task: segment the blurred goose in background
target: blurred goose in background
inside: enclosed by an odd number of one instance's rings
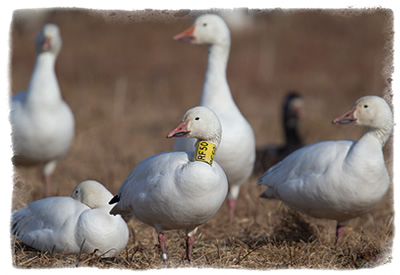
[[[257,150],[256,155],[256,160],[254,174],[262,173],[280,161],[289,154],[303,146],[303,141],[298,131],[299,122],[304,111],[304,100],[297,92],[291,91],[285,97],[282,108],[282,119],[285,141],[284,145],[278,146],[280,145],[271,144]]]
[[[337,221],[336,234],[336,242],[339,242],[344,231],[344,227],[349,220],[366,213],[378,205],[388,190],[390,183],[389,175],[385,165],[382,149],[391,134],[393,126],[393,119],[391,109],[383,98],[375,96],[365,96],[356,101],[351,110],[343,115],[333,120],[334,124],[367,126],[366,132],[357,142],[350,140],[326,141],[320,142],[306,146],[292,153],[282,161],[268,170],[259,180],[260,184],[267,186],[261,197],[279,199],[292,208],[314,217],[319,218],[332,219]]]
[[[36,50],[37,54],[34,68],[28,88],[26,91],[19,92],[12,97],[10,105],[10,121],[12,128],[12,140],[14,155],[13,160],[14,164],[29,164],[44,163],[43,176],[44,174],[44,195],[48,197],[50,185],[50,178],[56,166],[56,162],[66,154],[72,142],[74,135],[74,117],[68,105],[63,101],[55,72],[55,66],[56,58],[61,48],[62,43],[58,27],[53,24],[47,24],[42,29],[36,39]]]
[[[216,113],[221,122],[223,134],[220,146],[216,155],[215,159],[223,168],[227,176],[229,184],[228,202],[229,214],[229,220],[232,221],[235,207],[241,185],[247,182],[252,173],[255,159],[255,139],[253,131],[250,125],[241,113],[233,100],[226,76],[226,70],[230,48],[230,31],[222,18],[217,15],[211,14],[206,14],[198,17],[191,28],[175,36],[174,40],[182,40],[189,41],[194,44],[205,44],[209,45],[208,52],[208,61],[201,101],[200,105],[209,107]],[[174,150],[179,151],[184,151],[193,150],[195,142],[193,139],[180,139],[175,142]]]
[[[221,125],[215,113],[209,107],[194,107],[185,113],[181,124],[168,134],[167,138],[176,137],[191,137],[197,139],[196,152],[167,152],[155,155],[140,162],[124,181],[119,189],[118,194],[111,200],[110,204],[116,203],[110,214],[132,215],[142,222],[154,227],[158,235],[158,239],[162,252],[161,256],[164,262],[168,259],[165,247],[166,237],[163,230],[182,229],[186,230],[186,258],[191,261],[192,248],[197,227],[212,218],[225,200],[228,190],[228,184],[224,171],[212,158],[220,143],[221,137]]]
[[[96,252],[107,257],[111,257],[116,255],[125,248],[129,238],[129,232],[126,222],[119,216],[113,216],[108,213],[112,207],[108,203],[113,196],[103,185],[96,181],[90,180],[79,183],[72,192],[72,197],[51,197],[33,202],[24,208],[19,210],[15,210],[12,214],[12,234],[23,243],[40,251],[72,254]]]
[[[226,9],[222,10],[219,12],[222,17],[225,21],[230,29],[234,32],[244,32],[248,30],[250,29],[248,28],[253,28],[256,23],[253,16],[250,13],[248,8],[235,8],[233,9]]]

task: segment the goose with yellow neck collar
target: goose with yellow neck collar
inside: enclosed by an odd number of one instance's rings
[[[201,100],[200,105],[209,107],[216,113],[221,122],[223,134],[220,146],[215,156],[215,160],[221,165],[226,173],[229,184],[228,202],[229,216],[229,220],[232,221],[236,203],[240,191],[240,187],[247,182],[252,173],[255,161],[255,139],[253,129],[240,111],[233,98],[228,83],[226,75],[226,70],[229,56],[231,40],[229,28],[221,17],[215,14],[205,14],[198,17],[191,28],[175,36],[173,39],[187,41],[193,44],[204,44],[209,45],[208,50],[208,60]],[[174,150],[179,151],[184,151],[193,150],[195,141],[192,139],[180,139],[175,142]],[[240,156],[240,158],[234,158],[231,156]]]
[[[223,170],[213,158],[213,150],[218,149],[220,143],[222,132],[221,126],[218,118],[212,110],[206,107],[195,107],[186,112],[180,124],[166,136],[170,138],[191,137],[197,139],[196,152],[165,152],[150,157],[140,162],[123,182],[116,196],[111,200],[110,204],[116,203],[110,213],[133,216],[140,221],[155,228],[162,252],[162,258],[165,262],[167,258],[165,246],[166,237],[164,233],[165,230],[181,229],[186,231],[186,258],[190,261],[195,232],[199,225],[203,224],[213,217],[227,196],[228,188],[227,179]]]

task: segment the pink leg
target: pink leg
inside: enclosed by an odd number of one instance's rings
[[[337,224],[336,229],[336,240],[335,244],[339,244],[338,243],[340,240],[344,232],[344,225],[341,225]]]
[[[192,259],[192,249],[194,242],[194,236],[187,236],[186,239],[186,259],[189,261],[193,260]]]
[[[167,261],[167,255],[166,251],[165,246],[166,237],[163,232],[159,232],[158,235],[158,240],[160,244],[160,247],[162,252],[161,257],[164,263],[168,262]]]
[[[233,219],[234,213],[236,202],[234,199],[228,199],[228,203],[229,219],[229,223],[232,223]]]
[[[51,176],[54,171],[56,167],[57,162],[56,159],[45,164],[43,169],[44,185],[44,197],[48,197],[50,192],[51,180]]]
[[[42,176],[44,177],[44,186],[43,195],[45,198],[49,197],[51,182],[51,175],[46,175]]]

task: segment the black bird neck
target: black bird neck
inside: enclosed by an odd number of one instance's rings
[[[297,146],[302,145],[302,141],[298,133],[298,119],[293,117],[289,118],[284,117],[284,121],[285,141],[286,145],[289,146]]]

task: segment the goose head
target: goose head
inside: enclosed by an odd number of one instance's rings
[[[380,128],[384,126],[388,121],[392,122],[392,114],[391,109],[387,103],[383,98],[376,96],[366,96],[357,100],[354,104],[350,111],[349,111],[333,120],[333,124],[345,124],[365,126],[373,128]]]
[[[292,91],[287,94],[283,103],[282,113],[285,124],[285,127],[292,128],[296,127],[298,121],[301,117],[303,115],[304,109],[304,101],[300,94],[294,91]]]
[[[393,117],[391,109],[387,102],[383,98],[376,96],[364,96],[356,101],[350,111],[349,111],[333,120],[332,123],[337,124],[357,125],[369,127],[370,131],[375,132],[383,144],[384,144],[390,135],[393,127]]]
[[[78,184],[73,191],[71,197],[79,201],[93,209],[102,207],[107,206],[109,201],[112,197],[112,194],[100,183],[96,181],[92,180],[87,180]]]
[[[220,16],[213,14],[205,14],[198,17],[195,21],[191,28],[188,29],[179,34],[175,35],[173,39],[176,40],[190,41],[190,42],[195,44],[228,45],[230,44],[230,32],[228,27],[224,21]]]
[[[62,42],[58,26],[54,24],[48,24],[44,25],[41,31],[36,38],[36,49],[37,53],[48,52],[54,53],[56,55],[58,54],[61,48]]]
[[[217,116],[210,108],[203,106],[199,106],[191,109],[187,111],[183,117],[182,122],[173,130],[167,135],[167,138],[178,137],[187,137],[196,138],[200,140],[205,140],[210,142],[217,146],[219,145],[221,140],[222,134],[222,127],[220,122]]]
[[[294,91],[290,91],[286,96],[283,105],[283,113],[286,113],[289,118],[294,117],[292,118],[297,118],[301,117],[304,110],[304,101],[300,94]]]

